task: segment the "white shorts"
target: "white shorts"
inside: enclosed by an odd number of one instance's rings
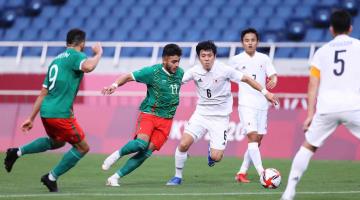
[[[324,142],[334,131],[338,126],[342,124],[356,137],[360,139],[360,109],[355,111],[350,111],[333,113],[325,114],[315,114],[311,124],[308,130],[305,135],[307,142],[316,147],[321,147]]]
[[[226,146],[227,142],[227,134],[229,127],[229,116],[209,116],[201,115],[195,112],[194,112],[187,124],[186,124],[184,132],[188,133],[189,134],[193,137],[195,142],[199,140],[203,135],[207,133],[209,134],[210,142],[210,147],[217,150],[224,150]]]
[[[262,110],[244,106],[239,106],[238,108],[240,121],[242,129],[242,134],[247,134],[253,132],[257,132],[258,134],[265,135],[267,132],[267,115],[268,111],[266,110]]]

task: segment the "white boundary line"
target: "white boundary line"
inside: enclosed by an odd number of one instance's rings
[[[238,192],[240,193],[234,192],[230,192],[228,193],[146,193],[142,194],[130,193],[56,193],[40,194],[42,193],[36,194],[4,194],[0,195],[0,199],[3,198],[22,198],[45,197],[62,197],[73,196],[71,197],[78,196],[97,196],[102,197],[100,196],[125,197],[132,197],[136,196],[140,197],[145,196],[230,196],[253,195],[258,196],[275,195],[279,195],[283,192]],[[360,194],[360,191],[318,191],[320,192],[312,191],[305,191],[303,192],[297,192],[297,194],[312,194],[316,195],[323,194]]]

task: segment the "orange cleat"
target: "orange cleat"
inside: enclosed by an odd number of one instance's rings
[[[250,183],[250,180],[248,180],[247,175],[247,174],[238,173],[237,175],[236,173],[235,179],[237,182],[246,183]]]

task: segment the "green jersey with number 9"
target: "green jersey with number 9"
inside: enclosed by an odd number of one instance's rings
[[[147,86],[147,93],[146,97],[143,101],[140,106],[140,111],[146,113],[152,114],[160,117],[167,118],[173,118],[179,103],[179,93],[181,85],[182,78],[184,74],[184,69],[178,68],[175,74],[171,74],[163,68],[163,64],[158,64],[149,67],[145,67],[139,70],[132,73],[133,79],[138,82],[145,83]]]
[[[47,74],[43,83],[43,87],[48,89],[48,93],[45,97],[43,101],[40,109],[40,113],[41,117],[46,118],[69,118],[73,116],[73,103],[77,94],[81,80],[82,80],[84,72],[81,69],[81,65],[86,59],[86,55],[72,48],[68,48],[67,50],[57,56],[52,62],[49,67]]]

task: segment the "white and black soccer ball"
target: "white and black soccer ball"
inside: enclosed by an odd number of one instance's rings
[[[279,171],[277,169],[273,168],[266,168],[262,173],[260,177],[260,182],[261,184],[264,188],[275,189],[280,186],[281,180],[281,175]]]

